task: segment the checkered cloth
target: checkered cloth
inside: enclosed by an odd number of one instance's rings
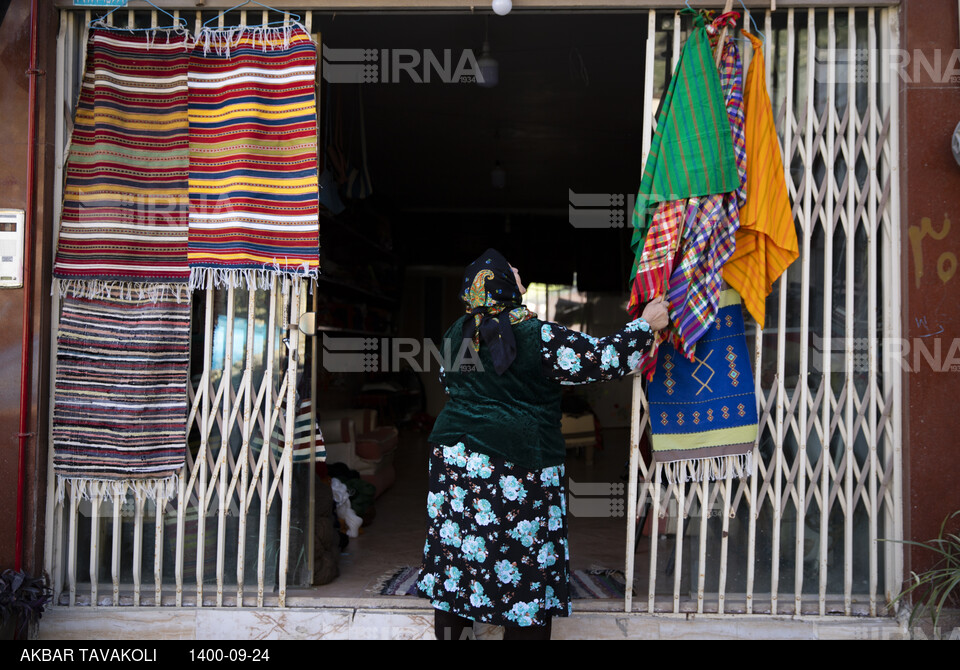
[[[738,47],[735,41],[730,40],[725,44],[721,71],[720,75],[722,87],[726,97],[726,103],[739,179],[739,184],[736,190],[738,208],[742,208],[746,202],[747,192],[746,187],[747,177],[745,107],[744,88],[742,62]]]
[[[636,298],[637,304],[644,303],[664,293],[667,281],[671,273],[678,246],[680,231],[684,226],[684,219],[688,217],[691,211],[686,200],[678,200],[661,203],[654,216],[651,228],[645,240],[643,254],[634,281],[632,296]]]
[[[691,359],[695,344],[711,326],[716,315],[722,281],[721,267],[735,250],[735,233],[739,222],[735,193],[709,196],[698,200],[691,227],[686,230],[683,242],[683,254],[670,279],[667,300],[671,306],[671,340],[676,348]]]

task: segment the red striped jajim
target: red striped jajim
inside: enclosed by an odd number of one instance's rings
[[[155,296],[174,285],[185,284],[188,278],[187,255],[188,222],[186,193],[188,174],[187,70],[189,62],[189,36],[183,31],[161,30],[150,33],[93,28],[90,33],[86,63],[70,146],[54,275],[61,288],[79,295],[95,296],[118,282]]]
[[[190,236],[188,253],[192,287],[223,286],[268,287],[276,272],[316,278],[319,265],[319,200],[316,131],[316,46],[302,27],[295,26],[284,28],[233,28],[202,31],[191,53],[189,71],[190,167]]]

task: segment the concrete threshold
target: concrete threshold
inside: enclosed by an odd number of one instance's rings
[[[78,606],[50,608],[43,616],[37,635],[38,640],[235,640],[331,639],[348,640],[433,640],[433,609],[407,599],[385,598],[330,598],[307,606],[298,604],[285,608],[189,607]],[[554,619],[552,638],[556,640],[671,640],[694,639],[754,640],[763,639],[849,639],[853,640],[910,639],[907,627],[895,618],[827,616],[789,616],[726,614],[652,614],[617,611],[604,604],[578,601],[571,617]],[[502,628],[477,623],[477,639],[501,639]]]

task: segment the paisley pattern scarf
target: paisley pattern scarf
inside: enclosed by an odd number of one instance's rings
[[[537,316],[521,303],[522,295],[511,266],[501,254],[493,249],[489,249],[467,267],[460,296],[466,307],[466,311],[474,317],[473,321],[467,320],[464,325],[463,338],[471,340],[475,351],[479,351],[481,340],[489,346],[497,374],[504,374],[516,356],[516,345],[512,326]]]

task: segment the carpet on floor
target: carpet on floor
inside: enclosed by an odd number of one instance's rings
[[[616,599],[623,598],[625,593],[625,579],[622,570],[604,569],[592,569],[590,570],[573,570],[571,576],[572,595],[574,599]],[[415,596],[419,568],[406,566],[386,572],[368,591],[385,596]]]

